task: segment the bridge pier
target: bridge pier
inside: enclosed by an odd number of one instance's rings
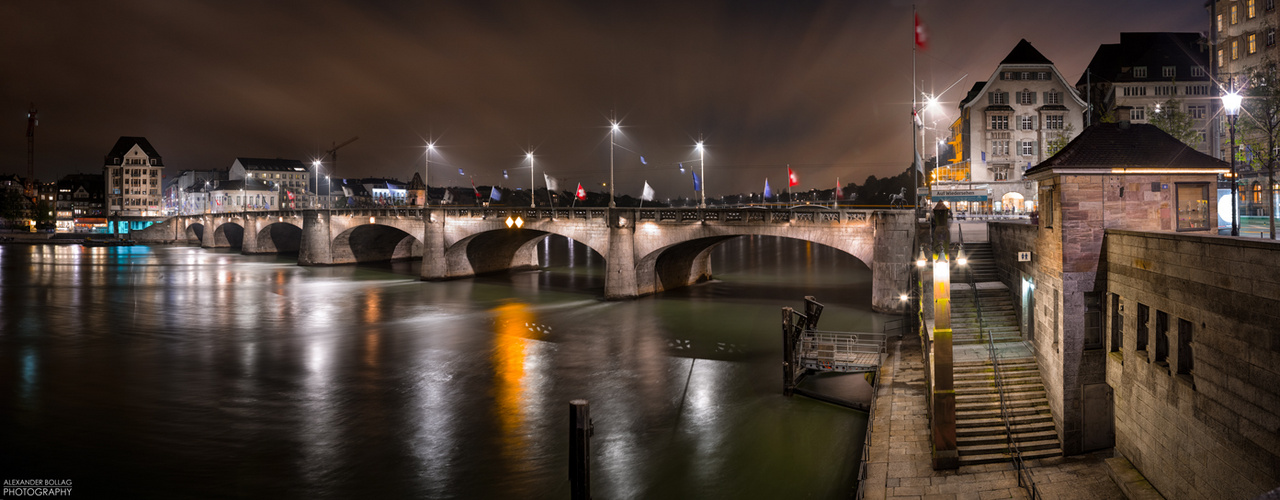
[[[614,300],[633,298],[639,296],[636,276],[635,231],[636,218],[634,210],[612,209],[608,217],[609,233],[608,255],[606,257],[605,299]]]
[[[329,211],[309,210],[303,213],[303,234],[299,248],[298,265],[333,265],[332,237],[330,223],[330,215]]]
[[[447,211],[439,209],[425,209],[425,216],[423,236],[423,257],[420,274],[422,280],[437,281],[447,279],[448,265],[445,249],[445,228]]]

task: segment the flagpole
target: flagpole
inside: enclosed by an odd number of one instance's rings
[[[913,160],[913,164],[915,159],[914,156],[919,153],[919,145],[916,140],[914,129],[916,125],[917,101],[916,102],[917,92],[915,88],[916,78],[916,56],[918,41],[918,18],[915,4],[913,4],[913,28],[911,45],[912,50],[912,118]],[[919,176],[918,171],[920,167],[912,164],[913,180],[913,207],[918,213],[919,198],[918,194],[919,180]]]

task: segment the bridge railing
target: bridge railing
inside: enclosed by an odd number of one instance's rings
[[[866,223],[870,221],[873,210],[859,209],[804,209],[754,208],[722,208],[708,209],[686,208],[634,208],[612,209],[633,212],[638,222],[653,222],[663,224],[685,224],[709,222],[755,224],[767,223],[778,224],[825,224]],[[447,218],[493,218],[520,217],[527,221],[538,220],[606,220],[611,209],[600,207],[537,207],[431,207],[432,211],[443,210]],[[332,215],[359,217],[423,217],[423,207],[356,207],[321,210]],[[204,215],[227,216],[290,217],[299,216],[311,210],[286,209],[280,210],[196,214],[187,217],[200,217]]]

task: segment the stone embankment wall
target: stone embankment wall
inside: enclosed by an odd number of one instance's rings
[[[1183,233],[1162,233],[1107,230],[1103,256],[1107,283],[1107,382],[1114,390],[1116,448],[1167,498],[1253,498],[1280,485],[1280,242]]]

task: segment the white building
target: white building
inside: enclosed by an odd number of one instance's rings
[[[106,207],[108,216],[159,216],[163,209],[161,187],[163,165],[162,158],[144,137],[125,137],[121,136],[104,159],[104,180],[106,184]]]
[[[1021,213],[1035,210],[1036,184],[1022,177],[1026,169],[1052,156],[1052,145],[1066,143],[1083,129],[1083,114],[1086,104],[1050,61],[1023,38],[1000,63],[988,80],[976,83],[960,104],[960,115],[950,130],[956,156],[933,171],[931,200],[952,202],[954,209],[985,213]]]

